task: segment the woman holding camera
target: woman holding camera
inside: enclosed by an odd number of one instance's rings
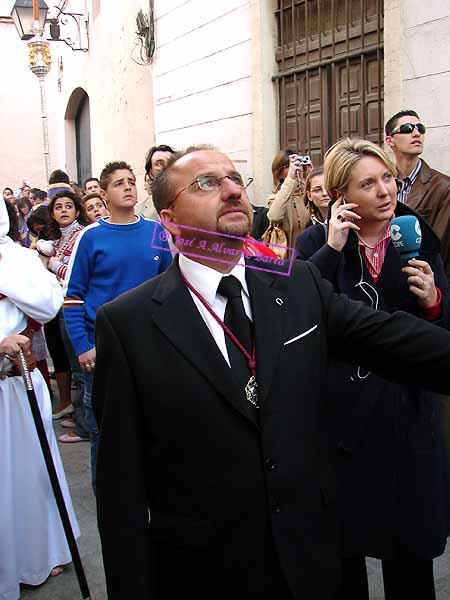
[[[360,366],[337,363],[329,368],[329,394],[332,418],[329,424],[330,438],[337,445],[338,507],[342,529],[343,585],[338,600],[369,600],[365,560],[366,555],[381,559],[386,600],[403,600],[407,598],[434,600],[433,558],[443,553],[450,528],[450,506],[447,463],[443,444],[438,398],[416,385],[402,385],[384,379]],[[396,167],[382,149],[369,141],[344,139],[330,149],[325,158],[325,184],[333,201],[328,222],[328,238],[320,225],[308,229],[298,239],[297,248],[300,258],[311,260],[337,291],[385,312],[405,311],[441,327],[450,328],[450,293],[441,261],[439,240],[430,227],[418,216],[422,234],[420,256],[404,265],[391,243],[389,226],[393,217],[416,214],[404,204],[397,204]],[[395,344],[395,340],[386,340],[387,345]]]
[[[272,161],[272,170],[274,187],[273,192],[268,199],[268,218],[270,222],[279,224],[286,234],[288,248],[294,247],[296,238],[305,228],[309,221],[309,215],[303,200],[306,176],[312,168],[312,164],[302,164],[302,158],[290,149],[278,152]]]

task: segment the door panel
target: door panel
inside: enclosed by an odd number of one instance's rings
[[[76,138],[77,175],[79,184],[83,185],[84,180],[92,176],[91,157],[90,117],[89,98],[86,94],[81,101],[75,118]]]
[[[342,136],[358,136],[378,143],[382,143],[383,88],[383,0],[279,0],[277,14],[279,44],[275,53],[279,72],[274,78],[279,83],[280,115],[280,144],[282,148],[293,148],[312,155],[316,165],[321,164],[325,151]]]

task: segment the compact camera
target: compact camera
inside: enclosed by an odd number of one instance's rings
[[[312,163],[311,159],[309,155],[301,156],[303,155],[297,155],[297,157],[294,164],[299,167],[302,166],[312,165]]]

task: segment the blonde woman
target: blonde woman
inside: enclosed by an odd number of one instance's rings
[[[291,150],[282,150],[276,154],[272,162],[273,192],[268,199],[268,221],[279,224],[286,234],[288,247],[294,247],[297,236],[305,229],[309,221],[309,215],[303,200],[303,196],[306,176],[312,167],[299,165],[299,156]]]
[[[448,468],[443,444],[438,399],[417,385],[403,385],[384,379],[360,366],[340,363],[329,374],[330,392],[336,411],[331,426],[337,451],[339,484],[338,505],[342,527],[343,585],[338,600],[369,600],[365,556],[382,559],[385,600],[403,600],[407,598],[434,600],[433,559],[444,552],[450,523]],[[311,227],[300,236],[296,246],[300,256],[313,262],[338,291],[373,307],[390,313],[401,310],[448,329],[450,325],[450,293],[439,253],[439,240],[430,227],[417,215],[422,232],[420,256],[404,267],[390,241],[389,226],[393,216],[416,214],[409,208],[397,202],[396,167],[382,149],[368,141],[347,139],[339,142],[328,151],[324,164],[326,184],[333,201],[326,240],[323,226]],[[395,343],[395,339],[386,340],[387,346]]]

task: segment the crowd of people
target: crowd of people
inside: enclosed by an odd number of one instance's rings
[[[24,182],[18,191],[4,187],[0,226],[0,307],[6,310],[0,340],[0,412],[2,429],[0,514],[12,517],[0,520],[0,557],[8,547],[12,560],[0,561],[0,598],[18,600],[21,584],[39,585],[49,576],[59,575],[70,559],[33,432],[15,358],[19,347],[26,350],[75,534],[79,535],[51,422],[58,419],[67,432],[57,437],[60,443],[91,442],[92,491],[96,496],[109,600],[117,598],[223,598],[244,593],[246,598],[271,599],[369,600],[365,556],[382,559],[385,600],[435,600],[433,558],[443,553],[450,530],[450,422],[448,369],[450,355],[450,178],[428,166],[421,157],[426,130],[415,110],[401,111],[388,120],[385,129],[388,152],[363,139],[342,139],[326,152],[323,166],[289,148],[279,151],[272,162],[273,189],[263,205],[250,204],[246,190],[253,180],[242,177],[227,157],[211,147],[192,147],[181,153],[166,145],[151,147],[145,159],[145,199],[138,202],[135,176],[129,163],[116,160],[79,186],[60,168],[52,172],[45,192]],[[422,239],[419,256],[403,263],[391,242],[390,223],[396,216],[415,216]],[[290,277],[260,268],[266,258],[291,261]],[[50,543],[23,551],[33,528]],[[35,475],[26,481],[16,475],[26,462]],[[26,511],[36,523],[28,529],[19,516]],[[41,480],[39,497],[32,491]]]

